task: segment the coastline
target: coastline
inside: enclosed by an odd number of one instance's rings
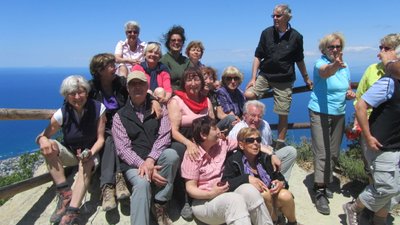
[[[2,160],[0,160],[0,178],[11,175],[19,171],[19,167],[20,167],[19,163],[21,156],[22,155],[14,157],[13,157]],[[33,167],[31,168],[33,173],[37,170],[38,167],[44,163],[44,159],[41,155],[38,160],[34,163]],[[29,153],[30,155],[34,154],[37,150],[36,150]]]

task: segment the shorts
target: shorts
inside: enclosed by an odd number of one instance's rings
[[[53,141],[57,144],[59,151],[59,158],[61,162],[64,166],[75,166],[79,164],[79,160],[78,159],[74,154],[73,152],[72,152],[66,147],[56,140],[51,140]],[[99,154],[96,154],[92,156],[94,161],[94,166],[93,171],[96,171],[97,167],[98,168],[100,160]]]
[[[248,90],[256,95],[258,100],[261,97],[272,88],[274,100],[274,107],[273,111],[280,115],[287,115],[289,114],[292,98],[292,91],[294,82],[269,82],[264,76],[260,75],[257,78],[254,86],[249,88]]]

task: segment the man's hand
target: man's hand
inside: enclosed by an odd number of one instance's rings
[[[148,182],[152,182],[151,181],[153,175],[153,172],[154,168],[155,160],[151,158],[147,158],[139,167],[139,176],[141,177],[145,177]]]
[[[166,185],[168,181],[167,180],[167,179],[161,176],[158,172],[162,167],[159,165],[155,165],[153,171],[152,180],[158,187],[162,187]]]
[[[271,155],[271,163],[273,167],[273,170],[276,171],[280,171],[281,169],[281,160],[275,155]]]
[[[313,88],[313,82],[309,77],[308,75],[307,75],[303,77],[303,79],[306,85],[309,89],[310,90],[314,89]]]
[[[366,138],[368,147],[372,149],[372,150],[379,151],[382,146],[383,146],[375,137],[371,136]]]
[[[254,78],[255,79],[252,78],[248,83],[246,86],[246,90],[251,87],[255,85],[255,83],[256,79]]]

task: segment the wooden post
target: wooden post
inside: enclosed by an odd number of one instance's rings
[[[51,117],[55,112],[55,110],[47,109],[48,110],[42,109],[14,109],[0,108],[0,120],[46,120],[51,118]]]

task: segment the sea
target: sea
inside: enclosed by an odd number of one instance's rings
[[[63,99],[59,92],[59,90],[62,80],[69,75],[81,75],[88,79],[92,79],[88,68],[47,68],[0,68],[0,108],[25,109],[57,109],[62,105]],[[38,147],[35,142],[36,137],[48,124],[49,120],[0,120],[0,160],[21,155],[22,154],[37,151]],[[310,92],[294,94],[291,111],[289,115],[289,123],[309,122],[308,111],[307,107],[309,100]],[[288,130],[287,139],[292,142],[298,143],[304,138],[310,138],[310,133],[309,129],[300,129],[296,130]],[[278,116],[273,111],[273,98],[261,100],[266,106],[266,112],[264,118],[271,124],[276,124],[278,120]],[[353,120],[354,109],[352,102],[348,100],[346,110],[346,123]],[[244,90],[247,83],[251,75],[251,68],[238,68],[246,75],[240,89]],[[295,87],[300,86],[304,86],[304,82],[297,71],[298,77],[295,83]],[[352,81],[358,82],[362,73],[352,73]],[[346,150],[348,142],[344,137],[341,149]],[[216,68],[221,72],[224,68]],[[276,139],[276,130],[273,133]]]

